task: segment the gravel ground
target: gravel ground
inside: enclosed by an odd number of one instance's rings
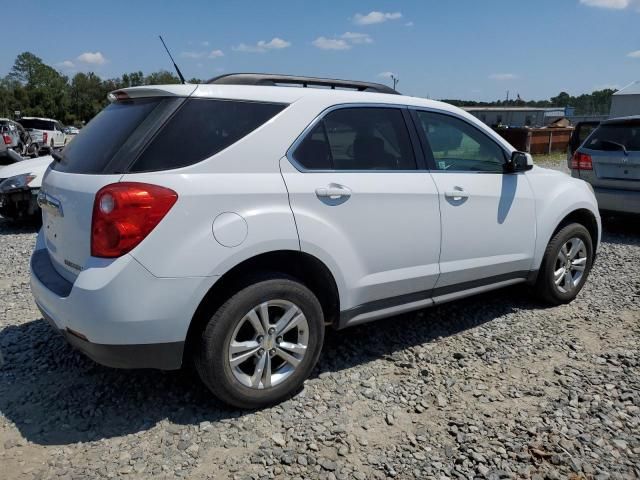
[[[634,220],[607,221],[599,258],[584,290],[573,304],[549,309],[529,299],[524,288],[513,288],[339,332],[329,332],[319,366],[298,396],[276,407],[255,412],[234,411],[213,400],[191,372],[121,371],[104,368],[74,352],[41,318],[32,301],[28,281],[28,259],[34,243],[35,230],[0,223],[0,478],[147,478],[242,479],[285,478],[357,479],[410,478],[623,479],[640,477],[640,221]]]

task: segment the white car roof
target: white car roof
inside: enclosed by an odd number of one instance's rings
[[[132,87],[118,90],[117,92],[124,92],[132,98],[154,96],[191,96],[209,98],[219,98],[282,103],[293,103],[303,98],[326,99],[326,104],[361,103],[371,103],[395,105],[404,105],[429,108],[459,113],[463,110],[446,103],[428,99],[403,95],[322,88],[310,88],[283,86],[258,86],[214,84],[163,85]]]

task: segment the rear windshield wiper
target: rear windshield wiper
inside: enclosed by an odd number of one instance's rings
[[[617,147],[618,150],[622,150],[626,156],[628,153],[626,147],[621,143],[619,143],[614,141],[606,140],[601,140],[601,143],[607,144],[612,146]]]

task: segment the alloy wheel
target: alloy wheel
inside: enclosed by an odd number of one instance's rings
[[[561,247],[556,258],[554,269],[554,283],[557,289],[562,293],[569,293],[576,289],[580,284],[584,274],[587,263],[587,247],[583,240],[577,237],[572,237]]]
[[[245,314],[232,333],[228,349],[227,361],[236,380],[249,388],[262,389],[273,387],[281,383],[291,376],[306,355],[309,339],[309,327],[306,317],[298,306],[288,300],[274,299],[259,304]]]

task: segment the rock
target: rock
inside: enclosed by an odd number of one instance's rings
[[[335,471],[337,468],[337,463],[327,458],[322,458],[318,463],[323,469],[331,472]]]
[[[277,446],[283,447],[286,445],[286,441],[284,437],[281,433],[277,432],[279,433],[274,433],[271,437],[274,442]]]

